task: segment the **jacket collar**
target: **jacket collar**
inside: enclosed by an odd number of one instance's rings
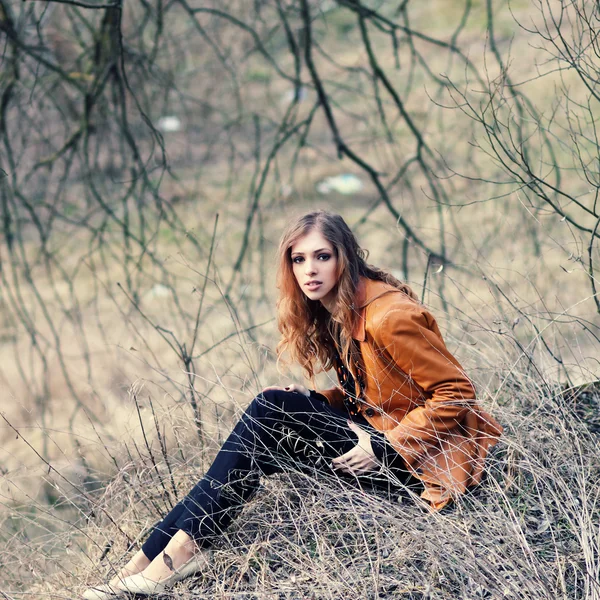
[[[366,307],[376,299],[385,294],[392,292],[396,292],[401,291],[396,288],[383,282],[374,280],[361,276],[357,288],[354,304],[354,310],[359,311],[359,316],[353,330],[352,337],[358,341],[365,341],[366,337],[365,325],[366,317]]]

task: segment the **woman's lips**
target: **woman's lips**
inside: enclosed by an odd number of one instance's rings
[[[323,283],[309,283],[311,284],[306,284],[306,286],[309,290],[313,291],[319,288],[322,284]]]

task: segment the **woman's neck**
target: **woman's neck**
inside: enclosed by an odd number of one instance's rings
[[[320,300],[321,303],[324,308],[331,314],[332,314],[335,308],[335,295],[334,295],[330,292],[329,294]]]

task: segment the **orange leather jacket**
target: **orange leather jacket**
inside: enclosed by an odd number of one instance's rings
[[[361,313],[352,336],[359,344],[366,373],[360,413],[376,429],[383,432],[396,451],[401,454],[410,472],[424,483],[425,489],[421,496],[430,502],[433,509],[441,509],[456,495],[464,492],[467,487],[480,482],[487,449],[496,443],[503,427],[477,405],[474,386],[445,345],[434,317],[423,306],[403,292],[387,284],[362,277],[358,287],[355,306]],[[333,407],[344,409],[341,387],[316,391],[325,396]]]

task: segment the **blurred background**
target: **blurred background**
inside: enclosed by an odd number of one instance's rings
[[[427,2],[368,0],[62,0],[40,1],[0,0],[0,379],[2,387],[0,442],[0,535],[7,544],[0,555],[6,599],[32,592],[43,598],[76,585],[71,574],[101,564],[118,546],[123,553],[204,467],[243,408],[264,386],[303,381],[299,368],[276,368],[275,261],[278,238],[290,218],[318,208],[342,214],[375,264],[408,282],[439,319],[448,344],[477,385],[481,403],[507,426],[507,447],[497,458],[504,497],[531,447],[548,456],[547,434],[554,438],[556,453],[572,465],[560,493],[588,484],[573,505],[555,495],[555,506],[570,506],[569,517],[550,516],[534,483],[516,488],[517,504],[495,505],[502,522],[547,535],[543,552],[525,534],[515,542],[525,558],[513,582],[474,563],[460,585],[442,567],[405,591],[380,592],[377,584],[350,582],[349,591],[287,592],[275,580],[261,579],[263,597],[473,597],[598,598],[597,466],[598,397],[587,384],[598,379],[600,204],[598,4],[587,0],[431,0]],[[257,589],[255,573],[212,596],[233,597],[242,589]],[[334,385],[332,372],[318,375],[322,387]],[[576,545],[560,549],[559,529]],[[157,496],[152,501],[139,492],[154,486]],[[539,420],[545,408],[554,425]]]

